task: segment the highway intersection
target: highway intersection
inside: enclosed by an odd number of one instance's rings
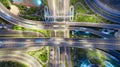
[[[56,53],[57,51],[56,57],[56,61],[52,63],[51,64],[52,67],[60,67],[60,63],[59,61],[61,60],[59,56],[60,56],[60,47],[64,47],[63,49],[63,53],[62,55],[64,58],[62,58],[63,64],[62,62],[62,67],[65,67],[65,57],[68,59],[66,60],[71,60],[70,57],[70,51],[68,47],[72,47],[87,48],[92,48],[105,49],[116,50],[120,50],[120,42],[119,38],[114,35],[115,36],[110,36],[106,34],[102,33],[99,31],[94,30],[90,28],[83,28],[86,27],[91,27],[104,28],[117,30],[119,33],[120,27],[120,25],[116,24],[112,24],[98,23],[78,22],[65,21],[67,16],[67,20],[68,19],[70,7],[68,2],[70,1],[68,0],[62,0],[62,1],[59,6],[57,3],[59,2],[56,0],[47,0],[48,2],[48,7],[51,13],[50,14],[48,17],[52,16],[53,21],[48,22],[44,21],[38,21],[28,20],[20,17],[13,14],[6,8],[5,7],[1,2],[0,5],[0,17],[5,20],[14,25],[17,25],[26,28],[42,30],[50,30],[54,32],[56,30],[61,30],[65,33],[62,34],[65,35],[61,38],[57,37],[53,38],[52,37],[48,38],[38,38],[40,37],[34,38],[16,38],[4,37],[0,37],[0,48],[20,48],[34,47],[47,46],[54,46],[55,48]],[[81,39],[71,38],[68,36],[66,35],[69,35],[70,30],[72,30],[87,31],[91,33],[99,36],[103,38],[101,38]],[[97,9],[99,8],[94,8],[93,5],[94,3],[97,7],[96,2],[96,0],[91,0],[94,2],[90,2],[90,0],[85,0],[87,5],[96,12],[108,19],[116,22],[120,21],[119,18],[120,17],[113,14],[115,13],[108,14],[110,13],[104,13],[106,11],[101,12],[98,10]],[[8,26],[7,27],[6,29],[10,31],[6,31],[5,29],[4,33],[1,29],[0,31],[0,35],[5,34],[9,35],[10,33],[14,33],[19,34],[19,31],[17,31],[9,30],[12,28]],[[57,19],[62,18],[59,16],[62,16],[64,21],[62,22],[58,22]],[[21,33],[26,35],[27,33],[30,34],[36,34],[33,32],[24,32],[26,33]],[[71,67],[72,65],[71,61],[67,61],[67,64]],[[61,5],[63,6],[59,9],[56,8]],[[51,7],[51,3],[53,4]],[[64,3],[67,2],[67,4]],[[39,34],[39,35],[43,36],[40,34]],[[92,7],[91,5],[92,3]],[[117,35],[119,35],[118,33]],[[56,5],[58,6],[55,6]]]

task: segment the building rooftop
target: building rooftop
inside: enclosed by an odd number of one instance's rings
[[[28,6],[34,6],[38,7],[42,4],[42,0],[13,0],[13,3],[18,4],[20,4]]]

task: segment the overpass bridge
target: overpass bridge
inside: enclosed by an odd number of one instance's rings
[[[50,22],[40,21],[36,21],[24,19],[11,13],[11,12],[0,3],[0,17],[11,23],[15,25],[18,25],[22,27],[36,29],[50,29],[55,28],[52,26],[57,25],[62,25],[70,27],[80,26],[91,27],[98,27],[103,28],[116,29],[120,29],[120,25],[112,24],[97,23],[93,23],[81,22],[69,22],[71,23],[67,22]]]
[[[69,38],[71,39],[67,38],[60,38],[62,39],[58,38],[0,38],[0,48],[18,48],[31,47],[46,46],[57,46],[68,47],[72,47],[87,48],[93,48],[106,49],[115,50],[119,50],[120,48],[120,40],[118,39],[75,39]]]
[[[9,25],[3,25],[5,24],[1,25],[0,26],[3,27],[3,29],[0,30],[0,36],[9,36],[14,35],[12,36],[17,35],[27,35],[31,36],[29,35],[33,36],[31,35],[35,36],[38,35],[36,36],[41,35],[42,38],[44,36],[42,35],[44,34],[33,31],[23,31],[17,30],[13,30],[11,26],[9,28]],[[65,28],[58,28],[60,27],[56,28],[49,29],[51,30],[62,30],[60,31],[65,32],[63,33],[65,37],[67,34],[64,34],[67,33],[66,29],[69,30],[70,30],[72,31],[73,30],[77,30],[85,32],[87,31],[88,32],[94,34],[103,38],[115,38],[115,36],[111,36],[107,34],[105,34],[99,31],[94,30],[89,28],[79,27],[72,27],[66,28],[64,31],[63,29]],[[54,32],[53,35],[56,35]],[[69,31],[68,34],[69,34],[70,31]],[[5,27],[5,30],[4,28]]]

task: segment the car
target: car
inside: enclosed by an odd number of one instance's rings
[[[53,49],[50,49],[50,51],[53,51]]]
[[[82,27],[80,27],[80,30],[86,30],[88,28]]]
[[[40,43],[44,41],[41,39],[34,39],[35,44],[36,43]]]
[[[0,26],[0,28],[3,28],[3,26]]]

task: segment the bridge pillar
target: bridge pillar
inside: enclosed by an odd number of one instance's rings
[[[56,35],[56,31],[54,30],[50,30],[50,37],[55,37]]]
[[[69,38],[70,37],[70,33],[69,32],[71,31],[67,30],[64,30],[64,38]]]

